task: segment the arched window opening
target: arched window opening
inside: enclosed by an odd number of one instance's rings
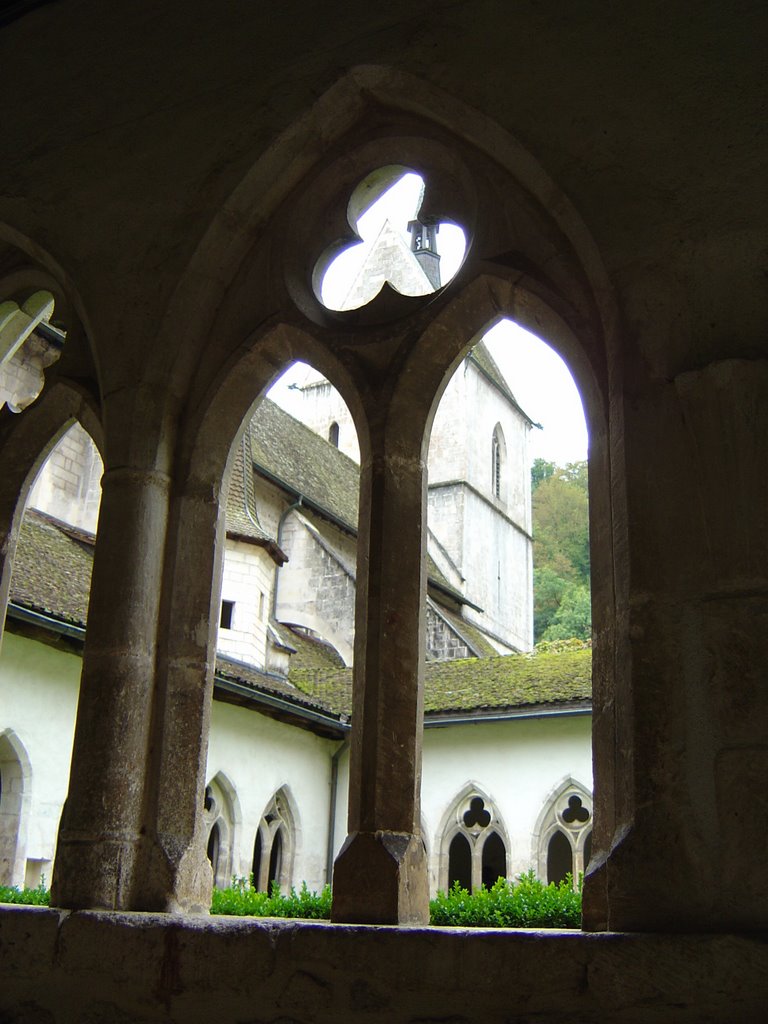
[[[479,889],[481,885],[493,885],[499,877],[507,877],[507,843],[503,837],[504,828],[492,801],[473,787],[469,787],[458,797],[445,817],[442,832],[442,846],[438,876],[438,888],[447,890],[458,881],[461,886],[471,892]]]
[[[458,270],[466,249],[466,241],[463,230],[453,223],[419,215],[428,185],[421,176],[401,166],[390,166],[377,169],[366,177],[354,191],[348,206],[349,224],[359,240],[350,245],[336,244],[321,257],[315,271],[318,296],[327,308],[338,311],[357,309],[373,301],[385,285],[403,295],[418,296],[431,294],[449,282]]]
[[[573,876],[573,853],[571,844],[562,831],[557,829],[549,840],[547,855],[547,882],[558,884],[566,879],[567,874]]]
[[[255,888],[260,875],[262,858],[262,834],[260,828],[256,833],[253,852],[251,879],[252,884]]]
[[[234,790],[229,781],[219,772],[205,788],[203,804],[203,817],[208,834],[207,855],[212,867],[214,885],[219,888],[224,888],[231,883],[233,872],[233,853],[235,842],[235,799]]]
[[[479,336],[453,374],[443,392],[431,428],[428,461],[428,553],[452,588],[462,596],[459,617],[479,629],[493,652],[503,655],[529,651],[539,640],[591,640],[591,614],[587,474],[587,432],[580,395],[565,362],[547,344],[511,320],[503,319]],[[468,658],[481,653],[456,637],[432,616],[427,625],[427,659]]]
[[[503,841],[497,832],[493,832],[488,837],[482,847],[482,884],[489,888],[500,878],[506,878],[508,873],[507,868],[507,852]]]
[[[296,830],[294,816],[285,790],[281,789],[275,795],[266,809],[259,825],[254,845],[253,876],[253,885],[256,890],[270,892],[275,884],[282,891],[286,891],[293,883],[292,877]]]
[[[31,777],[30,765],[26,752],[16,736],[7,730],[0,735],[0,885],[21,886],[25,881],[26,857],[26,839]]]
[[[463,833],[459,832],[455,835],[450,844],[449,851],[448,884],[449,890],[457,883],[468,892],[472,893],[472,853],[469,841]]]
[[[219,857],[221,840],[220,833],[220,829],[218,823],[214,823],[210,831],[207,847],[207,856],[212,868],[212,869],[215,878],[219,872]]]
[[[359,448],[354,420],[339,391],[310,365],[296,362],[276,381],[253,414],[234,458],[227,511],[232,527],[224,558],[222,598],[238,602],[231,629],[218,637],[219,651],[234,661],[245,662],[285,678],[290,684],[299,672],[303,690],[321,688],[324,673],[351,666],[354,652],[358,504],[359,500]],[[258,615],[258,593],[264,593],[266,614]],[[262,581],[258,592],[252,585],[255,576]]]
[[[282,855],[283,849],[282,832],[279,827],[273,836],[268,873],[267,886],[267,890],[270,891],[274,883],[280,884],[282,869]]]
[[[560,883],[570,871],[576,888],[587,866],[591,852],[592,814],[592,796],[584,786],[569,777],[558,786],[547,801],[539,816],[534,836],[534,855],[537,860],[539,878]]]

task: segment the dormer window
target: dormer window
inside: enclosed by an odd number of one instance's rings
[[[328,442],[338,449],[339,446],[339,422],[333,421],[330,425],[328,432]]]

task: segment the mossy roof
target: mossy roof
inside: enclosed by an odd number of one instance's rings
[[[298,629],[283,625],[283,629],[290,643],[296,649],[290,660],[292,675],[294,670],[300,672],[322,672],[335,671],[344,668],[344,662],[342,658],[332,645],[318,638],[310,636]]]
[[[439,611],[455,631],[467,641],[480,657],[495,657],[498,652],[479,628],[473,625],[459,615],[452,612],[440,605]]]
[[[428,663],[425,672],[425,714],[438,716],[447,712],[478,713],[485,711],[504,711],[534,706],[587,705],[591,699],[591,649],[556,653],[541,653],[465,659]],[[324,672],[297,669],[289,674],[292,682],[308,696],[318,699],[341,714],[350,714],[352,703],[352,669],[346,669]]]
[[[12,602],[72,624],[84,626],[86,619],[93,558],[93,545],[86,540],[83,532],[70,530],[44,514],[30,508],[25,513],[19,535],[14,562],[10,594]]]
[[[523,655],[498,656],[428,663],[425,674],[425,711],[428,717],[440,718],[440,714],[497,712],[535,706],[588,705],[591,698],[591,649],[579,649]],[[32,509],[25,514],[19,538],[11,584],[12,602],[72,624],[85,625],[92,561],[92,546],[83,535]],[[341,666],[339,658],[328,645],[290,630],[290,641],[297,651],[287,680],[226,658],[217,657],[217,673],[268,694],[279,696],[303,708],[313,708],[340,716],[349,716],[352,704],[352,670]]]

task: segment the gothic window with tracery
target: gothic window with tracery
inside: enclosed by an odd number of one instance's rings
[[[591,853],[592,815],[592,797],[588,790],[570,777],[562,783],[548,800],[540,816],[534,837],[539,876],[548,883],[560,883],[570,874],[575,886],[588,865]]]
[[[501,877],[507,877],[507,843],[504,837],[505,831],[492,802],[474,789],[466,793],[456,801],[448,816],[443,835],[443,852],[441,868],[440,888],[449,889],[456,883],[469,892],[476,891],[482,884],[489,888]]]
[[[263,815],[255,836],[252,869],[253,885],[257,890],[269,892],[275,884],[283,891],[290,887],[292,880],[292,865],[295,841],[295,821],[286,793],[281,789],[275,794]]]
[[[234,814],[231,785],[219,774],[206,785],[203,808],[204,820],[208,835],[206,850],[212,868],[214,885],[219,888],[224,888],[231,883],[233,872],[232,852],[233,850]]]

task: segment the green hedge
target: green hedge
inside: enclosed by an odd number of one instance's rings
[[[292,887],[288,895],[282,896],[275,886],[271,893],[260,892],[252,888],[245,878],[235,878],[231,887],[224,889],[214,889],[212,899],[211,913],[222,915],[322,919],[330,919],[331,907],[331,888],[327,884],[320,893],[309,891],[305,882],[298,892]]]
[[[37,887],[31,889],[26,887],[19,889],[18,887],[0,886],[0,903],[5,903],[31,905],[49,905],[50,894],[49,890],[45,887],[45,883],[41,882]]]
[[[477,892],[470,894],[456,883],[448,893],[439,892],[430,903],[430,918],[433,925],[464,927],[528,927],[579,928],[581,920],[581,891],[573,891],[570,876],[558,885],[545,885],[530,872],[513,883],[501,878],[489,889],[483,887]],[[300,890],[291,889],[289,895],[281,895],[275,888],[271,894],[254,890],[246,879],[233,879],[233,885],[226,889],[213,889],[211,914],[225,915],[294,918],[330,920],[332,895],[330,886],[326,885],[320,893],[310,891],[304,882]],[[20,904],[49,905],[49,892],[43,884],[33,889],[0,887],[0,902]]]
[[[581,891],[574,891],[570,874],[562,883],[545,885],[532,872],[519,876],[516,884],[500,877],[490,889],[483,887],[471,894],[456,883],[448,893],[439,892],[430,904],[430,918],[433,925],[470,927],[581,928]]]

